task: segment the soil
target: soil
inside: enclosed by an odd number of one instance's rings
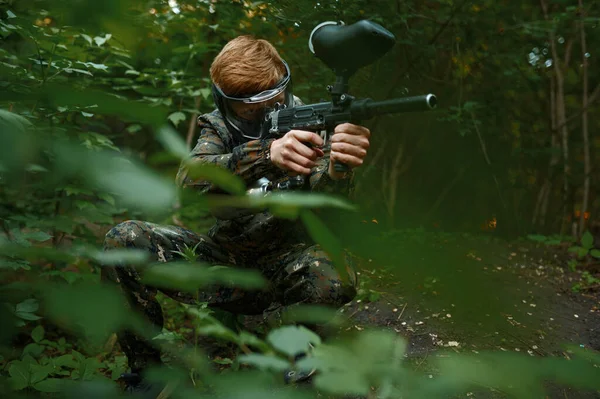
[[[466,239],[439,245],[413,243],[397,250],[397,263],[392,267],[378,267],[369,262],[362,264],[360,275],[366,282],[359,298],[340,311],[351,316],[353,327],[359,330],[374,326],[394,330],[408,341],[407,355],[422,371],[424,362],[447,350],[463,353],[478,353],[488,350],[520,353],[535,357],[555,356],[569,358],[569,345],[600,352],[600,294],[595,282],[576,293],[573,288],[581,282],[581,271],[569,271],[567,264],[571,258],[564,248],[537,246],[524,242],[516,245],[495,240],[483,241]],[[600,398],[600,393],[577,391],[568,387],[549,385],[548,396],[554,398]],[[470,397],[505,397],[501,393],[487,390],[466,396]]]

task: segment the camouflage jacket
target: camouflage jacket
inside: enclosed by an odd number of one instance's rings
[[[215,110],[210,113],[202,115],[197,119],[201,134],[191,153],[187,164],[202,163],[210,163],[223,167],[241,178],[249,188],[261,178],[265,177],[271,181],[280,182],[288,178],[286,172],[276,167],[270,160],[270,146],[274,139],[262,139],[236,143],[234,138],[229,132],[219,111]],[[241,253],[247,251],[261,253],[274,250],[285,242],[306,241],[307,237],[300,223],[274,217],[270,212],[263,212],[231,216],[221,213],[215,214],[216,222],[208,234],[215,242],[233,253]],[[326,145],[323,149],[325,154],[313,169],[309,179],[311,191],[350,196],[353,189],[353,173],[346,179],[334,181],[330,178],[328,172],[330,146]],[[221,191],[209,181],[193,179],[187,176],[187,168],[182,165],[177,174],[177,183],[185,189],[195,189],[204,194]],[[296,96],[296,105],[303,104]]]

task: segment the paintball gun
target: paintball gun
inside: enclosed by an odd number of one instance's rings
[[[396,42],[395,36],[380,25],[368,20],[362,20],[350,25],[332,21],[321,23],[314,28],[309,38],[309,48],[312,53],[334,71],[336,76],[335,83],[326,87],[331,95],[331,101],[293,107],[277,106],[266,115],[263,136],[280,137],[292,129],[307,130],[321,133],[326,143],[337,125],[348,122],[357,124],[361,121],[385,114],[431,110],[437,107],[437,100],[435,94],[429,94],[378,101],[374,101],[369,98],[357,99],[349,94],[349,80],[358,69],[372,63],[390,50]],[[284,189],[296,188],[304,186],[304,177],[296,176]],[[336,171],[344,172],[348,170],[347,165],[337,162],[334,166]],[[263,182],[256,192],[263,193],[270,189],[267,182]]]

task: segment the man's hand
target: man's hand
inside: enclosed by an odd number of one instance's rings
[[[352,168],[362,165],[363,161],[367,154],[367,151],[370,145],[369,139],[370,135],[370,130],[365,127],[348,123],[337,125],[331,138],[331,147],[329,171],[327,171],[333,180],[343,178],[344,172],[336,172],[334,169],[334,162],[337,161],[345,164]]]
[[[272,142],[270,149],[270,157],[272,162],[279,168],[298,174],[309,175],[313,167],[316,166],[316,160],[324,155],[323,151],[319,147],[323,146],[323,139],[318,135],[312,132],[296,130],[291,130],[282,137]],[[310,143],[312,147],[307,146],[305,143]]]

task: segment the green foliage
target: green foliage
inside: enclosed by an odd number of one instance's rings
[[[537,234],[532,234],[527,236],[529,240],[540,243],[544,245],[551,246],[559,245],[563,243],[570,243],[574,241],[573,237],[569,236],[564,236],[556,235],[548,236]]]
[[[183,363],[184,370],[158,370],[154,378],[170,381],[193,381],[195,389],[181,388],[182,397],[206,396],[303,398],[317,396],[313,390],[286,390],[280,383],[282,370],[319,370],[315,387],[327,394],[372,394],[374,388],[379,397],[435,397],[468,391],[473,385],[504,390],[518,398],[541,395],[544,380],[599,390],[597,368],[600,361],[592,352],[574,351],[573,359],[537,359],[499,354],[442,357],[434,380],[403,363],[407,343],[393,332],[376,330],[342,335],[338,341],[324,341],[307,328],[291,325],[271,329],[262,337],[223,322],[216,313],[201,306],[182,306],[195,334],[233,343],[244,355],[215,361],[233,367],[221,375],[209,368],[202,350],[190,346],[180,331],[157,331],[133,314],[118,292],[99,283],[99,269],[128,262],[144,270],[145,281],[162,288],[192,291],[215,283],[260,290],[268,284],[259,274],[197,263],[195,248],[184,248],[178,253],[187,261],[168,265],[148,264],[148,254],[129,250],[102,252],[104,233],[119,221],[136,218],[171,220],[180,197],[173,179],[179,164],[189,162],[185,133],[193,145],[196,114],[213,109],[208,79],[210,62],[225,41],[243,31],[270,39],[293,68],[296,93],[307,102],[326,96],[325,87],[334,77],[308,51],[305,40],[317,21],[341,18],[348,23],[367,17],[398,33],[399,45],[384,59],[358,73],[352,80],[352,93],[382,98],[438,90],[446,106],[425,130],[422,119],[404,120],[405,132],[392,116],[374,130],[374,147],[385,146],[382,165],[394,165],[398,149],[409,143],[405,153],[427,153],[426,163],[444,151],[453,155],[446,161],[453,164],[481,148],[464,142],[481,134],[496,149],[494,170],[523,169],[515,176],[506,171],[499,179],[510,186],[516,219],[535,194],[527,185],[538,160],[549,157],[544,108],[525,116],[514,104],[517,98],[527,104],[541,104],[548,76],[540,64],[517,61],[546,39],[547,25],[529,19],[534,9],[524,4],[515,12],[489,0],[477,5],[440,1],[431,3],[347,1],[321,3],[293,2],[227,2],[105,1],[6,1],[0,3],[0,73],[0,230],[0,275],[4,284],[0,291],[0,388],[26,394],[57,393],[72,397],[120,397],[114,380],[127,368],[123,356],[107,357],[103,347],[115,331],[128,327]],[[200,216],[223,207],[246,208],[302,221],[313,238],[328,252],[344,276],[342,250],[347,240],[329,227],[319,210],[355,212],[357,205],[327,195],[275,194],[259,198],[246,196],[242,180],[217,167],[192,165],[192,176],[206,178],[231,196],[196,196],[181,213],[187,224],[197,224]],[[412,247],[420,258],[422,244],[455,243],[458,235],[413,228],[354,239],[363,243],[360,252],[398,261],[398,254]],[[405,182],[417,197],[434,198],[445,183],[448,168],[438,167]],[[320,323],[335,316],[330,310],[300,305],[284,314],[287,321]],[[363,190],[367,207],[379,213],[390,182],[370,179]],[[402,218],[421,214],[422,204],[409,204],[407,190],[393,207]],[[561,5],[553,16],[553,29],[564,29],[577,10]],[[600,257],[589,232],[573,250],[579,256]],[[490,214],[489,200],[456,201],[478,216]],[[490,188],[490,175],[473,175],[482,187],[467,186],[470,199]],[[517,26],[507,39],[488,28],[499,21]],[[548,246],[563,243],[564,237],[533,235],[528,238]],[[442,271],[428,270],[422,286],[432,291]],[[362,283],[360,297],[376,301],[381,294]],[[597,278],[585,271],[579,290],[599,284]],[[568,85],[578,85],[578,70],[571,68],[566,73]],[[384,145],[382,131],[398,132]],[[301,351],[310,354],[302,360],[294,359]],[[399,243],[391,257],[389,243]],[[376,165],[381,176],[389,169]],[[456,212],[456,218],[466,218],[466,212]],[[465,186],[456,191],[464,199]],[[527,136],[518,123],[531,130]]]
[[[586,231],[581,239],[581,245],[576,245],[569,247],[568,251],[576,254],[579,259],[587,257],[588,255],[594,258],[600,259],[600,250],[594,247],[594,239],[590,231]]]

